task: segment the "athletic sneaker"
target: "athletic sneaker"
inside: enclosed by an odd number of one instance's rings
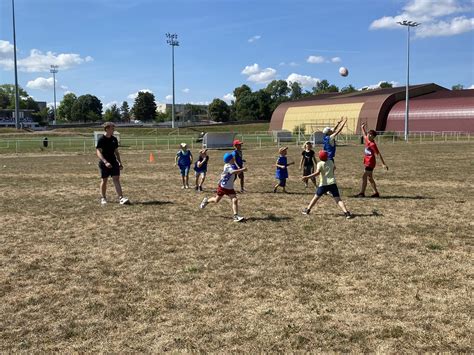
[[[207,205],[208,203],[208,199],[209,198],[205,197],[204,198],[202,201],[200,205],[200,209],[204,209]]]
[[[199,186],[199,191],[202,192],[203,192],[203,190],[202,186]]]
[[[186,185],[185,188],[188,189],[189,189],[189,185]]]
[[[309,215],[310,214],[310,210],[308,208],[304,208],[302,211],[302,214],[305,215]]]
[[[119,201],[119,204],[124,205],[130,204],[130,203],[129,199],[125,197],[121,197]]]
[[[195,186],[195,190],[198,191],[199,191],[199,186]]]
[[[180,188],[182,189],[185,189],[186,187],[184,185]]]
[[[243,218],[245,217],[242,217],[236,214],[236,215],[233,216],[233,221],[236,222],[240,222],[245,219]]]
[[[102,206],[103,205],[106,205],[107,203],[107,202],[106,198],[102,197],[100,202]]]
[[[378,192],[371,195],[372,198],[376,198],[380,197],[379,193]]]
[[[349,211],[344,213],[347,220],[348,219],[352,219],[354,217]]]
[[[365,197],[365,194],[364,193],[360,193],[356,195],[353,196],[357,198],[361,198]]]

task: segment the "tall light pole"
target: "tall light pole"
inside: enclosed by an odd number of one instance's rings
[[[167,44],[171,45],[172,49],[172,128],[175,128],[175,87],[174,68],[174,48],[175,46],[179,46],[179,43],[177,39],[179,35],[175,34],[166,33],[167,40]]]
[[[54,109],[53,124],[54,126],[56,123],[56,117],[57,113],[56,106],[56,89],[55,84],[56,80],[55,78],[55,74],[58,73],[58,65],[51,65],[50,68],[50,73],[54,74],[53,75],[53,82],[54,100],[53,104]]]
[[[17,65],[17,61],[16,38],[15,17],[14,0],[12,0],[12,4],[13,26],[13,33],[14,55],[14,62],[15,84],[15,128],[18,129],[20,128],[19,115],[19,89],[18,82]]]
[[[408,141],[409,129],[408,121],[409,119],[409,74],[410,52],[410,27],[416,27],[420,25],[421,24],[413,21],[409,21],[403,20],[405,21],[397,22],[399,25],[406,26],[407,28],[407,70],[406,93],[406,102],[405,117],[404,138],[406,142]]]

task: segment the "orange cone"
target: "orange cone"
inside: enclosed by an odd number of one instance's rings
[[[155,158],[152,152],[150,152],[149,159],[149,163],[153,163],[155,162]]]

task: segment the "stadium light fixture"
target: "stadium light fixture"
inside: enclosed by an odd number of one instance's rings
[[[166,41],[172,48],[172,128],[175,128],[175,85],[174,66],[174,48],[175,46],[179,46],[178,35],[176,34],[166,33],[167,41]]]
[[[410,69],[409,71],[410,65],[410,27],[416,27],[420,25],[420,23],[413,21],[409,21],[405,20],[397,22],[399,25],[407,27],[407,70],[406,93],[406,102],[405,117],[404,138],[406,142],[408,141],[409,129],[409,123],[408,125],[409,117],[409,77]]]
[[[55,74],[58,73],[58,65],[51,65],[50,68],[50,73],[54,74],[53,75],[53,83],[54,101],[53,105],[54,105],[53,125],[57,124],[56,123],[56,116],[57,112],[56,107],[56,89],[55,82],[56,84]]]
[[[15,127],[16,129],[20,129],[19,115],[19,88],[18,83],[17,64],[17,60],[16,39],[16,34],[15,15],[14,0],[12,0],[12,6],[13,28],[13,34],[14,56],[14,64],[15,86]]]

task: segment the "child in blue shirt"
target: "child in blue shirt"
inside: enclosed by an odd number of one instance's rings
[[[188,150],[186,143],[181,143],[180,146],[181,149],[177,152],[175,159],[175,166],[179,167],[182,179],[182,185],[183,183],[182,189],[189,189],[189,170],[193,160],[192,152]]]
[[[209,159],[209,157],[207,154],[207,149],[202,149],[199,153],[199,157],[194,166],[196,180],[195,183],[195,190],[197,191],[201,191],[202,193],[203,189],[202,186],[205,180],[207,171],[207,167]],[[201,176],[201,180],[199,184],[199,179]]]
[[[288,171],[287,167],[295,163],[293,162],[288,163],[287,160],[287,156],[286,158],[288,147],[280,147],[279,152],[280,156],[279,156],[275,165],[276,167],[276,172],[275,177],[279,180],[278,184],[275,185],[274,188],[273,192],[276,193],[278,189],[278,187],[282,187],[283,192],[287,193],[286,192],[286,180],[288,177]]]

